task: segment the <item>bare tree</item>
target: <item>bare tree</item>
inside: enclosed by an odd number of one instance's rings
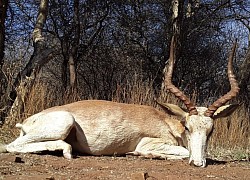
[[[69,64],[70,82],[70,86],[73,92],[76,88],[76,68],[75,63],[79,45],[80,37],[80,27],[79,10],[79,0],[74,0],[74,14],[73,23],[75,24],[74,28],[75,36],[72,45],[71,51],[69,55]]]
[[[2,68],[3,62],[4,53],[5,45],[4,46],[5,42],[5,21],[7,12],[8,4],[8,0],[3,0],[1,1],[0,2],[0,68]]]
[[[16,79],[15,80],[11,91],[7,92],[11,98],[10,102],[9,103],[10,107],[6,124],[13,125],[17,119],[19,114],[23,111],[24,103],[27,96],[36,79],[37,75],[42,67],[53,57],[53,50],[46,47],[45,41],[43,36],[42,34],[42,30],[45,23],[47,17],[48,7],[48,0],[41,0],[40,3],[38,14],[35,26],[33,32],[32,36],[33,38],[33,45],[34,49],[33,54],[30,59],[25,68],[18,74]]]
[[[233,31],[235,31],[235,35],[231,35],[233,36],[232,38],[236,37],[241,39],[241,44],[244,44],[244,39],[247,39],[247,43],[246,43],[248,47],[246,47],[247,51],[246,55],[240,68],[238,69],[240,70],[238,74],[239,78],[239,84],[241,89],[240,92],[240,97],[239,95],[240,100],[244,101],[244,103],[249,109],[250,103],[249,99],[250,97],[250,89],[249,85],[250,81],[250,70],[249,72],[250,64],[250,7],[249,9],[250,2],[248,1],[241,1],[233,0],[231,1],[227,1],[223,2],[218,6],[216,7],[217,11],[221,10],[222,12],[218,18],[225,21],[231,21],[235,26],[240,26],[240,28],[238,27],[237,28],[233,27]],[[245,33],[240,32],[239,34],[239,29],[241,29],[240,31],[244,31]]]
[[[79,0],[75,0],[72,2],[59,1],[60,3],[56,1],[51,1],[50,12],[48,22],[48,26],[47,30],[59,43],[59,48],[61,52],[62,56],[61,68],[61,75],[62,87],[68,96],[73,95],[72,90],[76,92],[77,86],[77,75],[78,73],[77,68],[84,54],[91,50],[91,46],[97,42],[97,39],[104,27],[103,23],[109,12],[109,4],[104,1],[95,1],[97,2],[89,1],[79,2]],[[98,8],[98,11],[95,10]]]
[[[3,0],[1,1],[0,2],[0,123],[1,125],[3,121],[2,117],[3,119],[5,109],[3,104],[4,104],[5,101],[2,99],[4,99],[3,94],[4,96],[4,92],[3,92],[6,87],[6,79],[2,69],[3,67],[4,60],[5,42],[5,25],[6,17],[8,6],[8,0]]]
[[[172,0],[172,33],[174,37],[175,45],[175,49],[173,52],[175,53],[173,54],[174,58],[172,59],[176,59],[177,53],[178,53],[181,46],[181,39],[180,41],[181,36],[181,32],[183,16],[184,0]],[[163,79],[161,87],[161,96],[165,101],[166,97],[166,90],[165,79],[164,77],[166,76],[168,67],[166,63],[166,65],[163,71]]]
[[[249,47],[244,61],[240,69],[240,73],[239,84],[241,89],[240,94],[240,98],[245,102],[245,106],[249,108],[250,104],[250,70],[249,72],[250,66],[250,47]]]

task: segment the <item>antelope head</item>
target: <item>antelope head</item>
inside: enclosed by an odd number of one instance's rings
[[[184,111],[183,109],[176,105],[165,103],[160,105],[163,106],[171,113],[177,116],[181,117],[183,126],[185,127],[185,137],[190,154],[189,164],[192,164],[196,166],[202,167],[206,167],[206,157],[205,159],[207,145],[208,135],[212,132],[214,120],[218,118],[225,117],[231,114],[239,105],[224,105],[231,99],[236,96],[239,91],[239,88],[234,75],[233,70],[232,63],[235,52],[236,47],[236,43],[235,43],[229,56],[228,63],[228,76],[231,87],[231,89],[228,93],[221,97],[217,100],[211,105],[207,107],[196,107],[194,103],[190,101],[190,100],[183,92],[173,85],[171,81],[175,57],[175,52],[174,54],[175,46],[175,41],[173,36],[171,43],[169,63],[168,70],[165,77],[165,82],[166,88],[184,103],[187,108],[187,111]]]

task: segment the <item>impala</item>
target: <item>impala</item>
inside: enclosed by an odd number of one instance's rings
[[[208,107],[196,107],[185,94],[171,83],[174,63],[174,57],[175,41],[172,37],[170,52],[169,64],[165,79],[166,88],[184,103],[188,110],[186,111],[176,105],[165,103],[160,103],[160,105],[166,112],[177,116],[179,120],[172,118],[164,112],[158,110],[149,106],[119,103],[99,100],[86,100],[60,106],[53,107],[45,110],[28,118],[21,124],[17,123],[16,127],[20,128],[20,136],[10,144],[3,146],[1,151],[27,153],[47,150],[51,151],[62,150],[65,158],[72,159],[72,150],[82,153],[93,155],[102,155],[127,154],[138,155],[148,157],[168,159],[176,159],[189,158],[189,164],[202,167],[206,167],[206,151],[208,136],[212,132],[214,119],[226,116],[230,114],[236,109],[237,105],[223,105],[238,94],[239,88],[233,73],[232,62],[236,47],[235,43],[229,57],[228,64],[228,76],[231,86],[231,90]]]

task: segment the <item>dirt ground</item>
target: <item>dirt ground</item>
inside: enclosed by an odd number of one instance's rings
[[[56,153],[51,154],[46,152],[41,154],[18,154],[4,153],[0,154],[0,179],[12,180],[16,179],[25,180],[37,180],[41,179],[48,180],[72,180],[76,179],[89,180],[95,179],[106,180],[108,179],[113,180],[145,180],[143,179],[152,180],[160,180],[169,179],[173,180],[177,179],[194,180],[207,179],[211,180],[214,179],[218,180],[223,179],[240,179],[238,180],[250,179],[250,163],[246,161],[233,161],[235,162],[217,161],[208,159],[208,166],[205,168],[199,168],[188,165],[188,160],[163,160],[147,159],[133,156],[119,157],[101,156],[103,157],[85,156],[80,156],[76,155],[73,160],[68,160],[62,157],[60,154]]]

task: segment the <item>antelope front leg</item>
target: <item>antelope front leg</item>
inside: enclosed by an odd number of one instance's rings
[[[169,159],[181,159],[188,158],[189,156],[189,151],[185,148],[181,146],[170,145],[165,143],[164,142],[161,138],[157,138],[143,137],[137,146],[135,150],[135,151],[127,153],[128,154],[140,156],[143,156],[149,158]]]

